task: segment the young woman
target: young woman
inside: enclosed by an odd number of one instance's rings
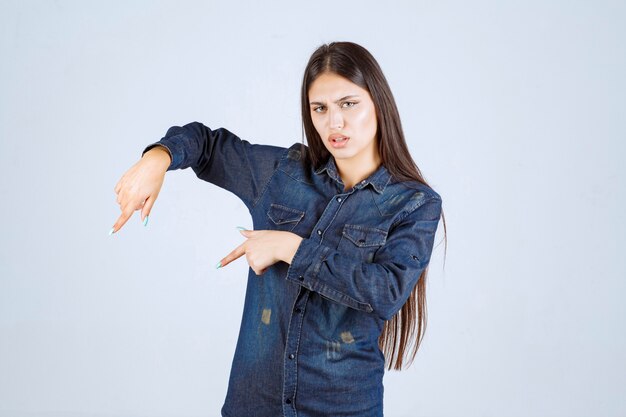
[[[441,212],[442,198],[428,185],[409,154],[393,96],[378,63],[366,49],[352,42],[334,42],[316,49],[306,67],[301,91],[303,124],[308,144],[295,143],[288,148],[250,143],[224,128],[212,129],[198,122],[169,128],[164,138],[144,148],[141,159],[122,176],[115,189],[122,213],[110,233],[117,232],[137,209],[146,223],[167,171],[191,167],[197,176],[239,196],[251,213],[254,229],[241,231],[246,240],[217,263],[218,269],[244,255],[250,266],[243,315],[222,415],[230,417],[249,416],[383,416],[383,376],[386,366],[401,370],[404,359],[414,359],[425,325],[425,279]],[[414,342],[412,355],[406,348]]]

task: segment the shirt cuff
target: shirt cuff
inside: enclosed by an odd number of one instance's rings
[[[293,257],[290,265],[288,269],[286,279],[295,282],[310,289],[312,281],[318,273],[324,258],[324,248],[326,247],[319,244],[308,238],[303,238],[300,243]]]
[[[374,310],[370,304],[358,301],[346,294],[322,282],[318,277],[320,269],[327,256],[332,250],[331,248],[320,244],[316,241],[305,237],[301,242],[294,256],[288,269],[286,279],[290,281],[294,282],[331,300],[355,309],[370,313]]]

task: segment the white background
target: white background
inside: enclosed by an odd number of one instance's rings
[[[197,179],[191,170],[169,172],[147,227],[142,226],[137,212],[117,235],[107,235],[119,213],[113,189],[122,174],[138,160],[144,147],[161,138],[169,127],[199,120],[212,128],[226,127],[248,141],[286,146],[302,141],[299,95],[302,74],[309,56],[321,43],[346,39],[363,45],[377,58],[394,92],[411,152],[428,181],[443,197],[449,240],[445,265],[441,223],[428,278],[428,326],[425,340],[411,369],[385,375],[385,416],[626,416],[625,305],[626,273],[625,170],[618,165],[626,158],[626,4],[621,1],[519,1],[295,2],[123,1],[111,2],[1,0],[0,5],[0,313],[0,415],[14,417],[218,416],[224,398],[241,315],[248,266],[244,258],[218,271],[213,265],[243,240],[235,226],[252,226],[245,205],[229,192]]]

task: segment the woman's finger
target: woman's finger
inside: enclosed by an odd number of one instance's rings
[[[134,211],[133,207],[129,205],[122,209],[122,213],[117,220],[113,226],[110,232],[110,234],[115,233],[120,230],[120,229],[128,220],[132,215]]]
[[[244,242],[236,248],[223,258],[220,262],[220,267],[223,267],[245,254],[245,248],[246,242]]]
[[[155,200],[155,198],[151,197],[149,197],[143,204],[142,210],[141,213],[141,221],[144,222],[146,217],[150,216],[149,215]]]

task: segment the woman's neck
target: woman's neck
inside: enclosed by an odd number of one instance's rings
[[[373,159],[366,161],[351,159],[348,160],[344,159],[335,160],[335,164],[337,168],[338,173],[344,184],[344,191],[347,191],[354,187],[354,185],[365,179],[375,172],[383,161],[377,156]]]

